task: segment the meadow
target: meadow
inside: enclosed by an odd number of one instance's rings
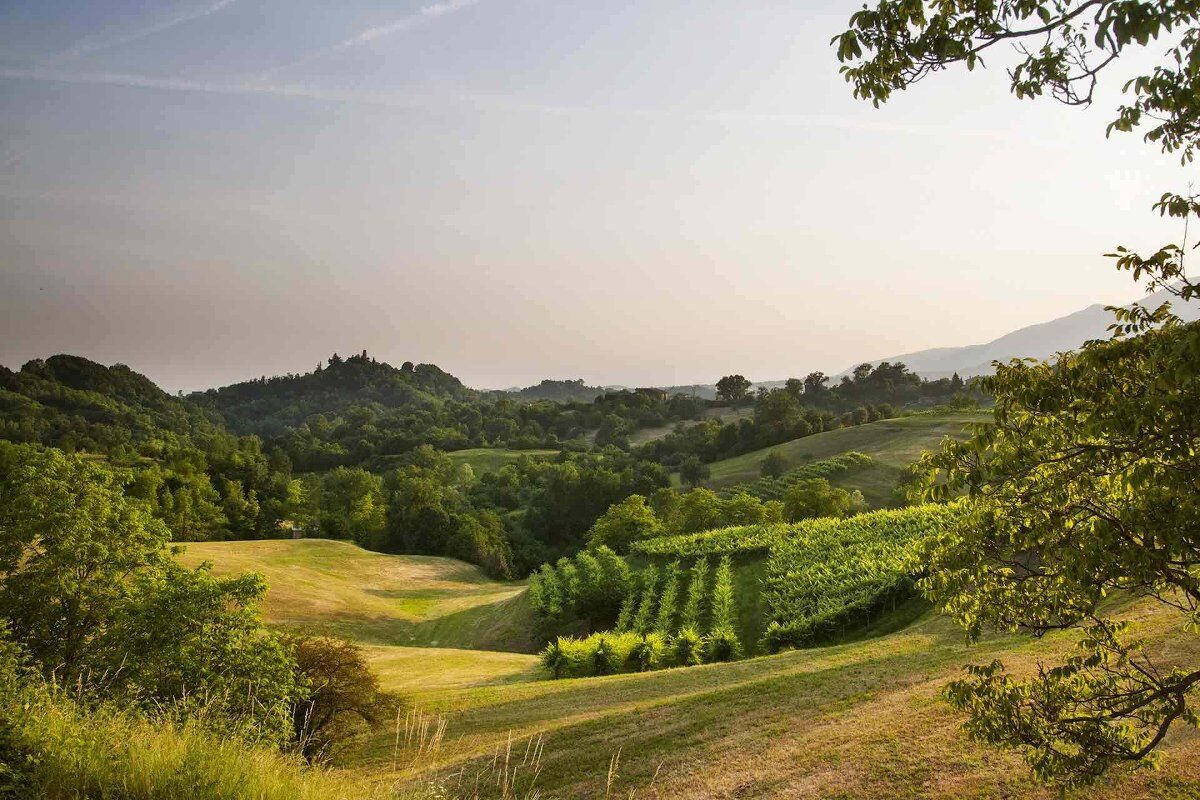
[[[395,780],[419,793],[431,789],[502,798],[495,765],[510,758],[509,796],[529,796],[532,772],[517,768],[537,748],[540,768],[531,789],[539,797],[582,798],[602,796],[730,798],[769,795],[812,798],[868,798],[1053,797],[1015,756],[972,743],[960,730],[961,719],[940,697],[941,688],[966,665],[999,658],[1020,671],[1032,668],[1037,658],[1067,652],[1071,637],[1055,634],[1040,640],[996,634],[968,647],[960,629],[916,600],[847,642],[726,663],[602,677],[550,680],[533,655],[473,649],[506,641],[483,633],[498,627],[450,623],[464,608],[488,619],[516,621],[499,609],[521,600],[522,585],[490,582],[467,565],[447,559],[372,554],[341,542],[289,541],[190,545],[186,559],[208,558],[219,571],[256,569],[269,575],[266,617],[275,624],[330,626],[367,644],[367,653],[385,686],[402,693],[410,707],[445,725],[444,735],[429,747],[401,747],[398,767],[395,729],[381,730],[341,772],[352,785],[389,785]],[[1200,734],[1182,729],[1171,733],[1161,770],[1111,778],[1079,797],[1188,799],[1200,791]],[[1176,621],[1161,609],[1142,603],[1119,611],[1152,646],[1177,652],[1191,642],[1177,637]],[[762,555],[739,568],[739,607],[764,572]],[[388,630],[419,631],[431,648],[373,644]],[[477,788],[472,776],[491,776]]]
[[[944,437],[966,438],[969,426],[987,421],[991,417],[987,412],[973,411],[921,413],[873,422],[869,424],[835,429],[712,463],[709,478],[705,485],[718,489],[756,481],[760,476],[760,464],[766,456],[774,452],[783,455],[789,467],[827,459],[852,451],[861,452],[871,458],[871,463],[829,479],[831,484],[844,488],[857,488],[862,492],[870,507],[879,508],[895,505],[894,488],[907,466],[919,458],[924,451],[935,449]]]

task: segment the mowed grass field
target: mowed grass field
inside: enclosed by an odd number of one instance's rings
[[[942,688],[968,664],[1000,658],[1012,669],[1032,671],[1039,657],[1060,656],[1072,649],[1069,633],[1038,640],[1001,635],[967,647],[959,629],[946,618],[928,614],[906,630],[874,639],[723,664],[638,674],[419,692],[415,698],[428,713],[445,716],[446,740],[436,752],[421,759],[423,772],[407,778],[426,781],[431,773],[472,793],[476,775],[493,776],[504,763],[520,798],[532,789],[543,797],[730,798],[784,797],[871,800],[889,798],[1053,798],[1057,794],[1034,782],[1025,764],[1014,754],[972,743],[961,730],[962,718],[941,699]],[[1114,776],[1074,798],[1181,800],[1200,797],[1200,733],[1181,725],[1168,738],[1161,769]],[[1175,616],[1145,604],[1121,612],[1160,655],[1195,657],[1196,637],[1182,636]],[[393,780],[391,738],[381,733],[355,770]],[[494,777],[477,786],[481,797],[501,796]],[[527,756],[541,739],[542,753],[536,779]]]
[[[828,431],[712,463],[710,480],[704,484],[717,489],[760,478],[760,463],[769,453],[778,452],[784,456],[789,468],[852,451],[862,452],[874,458],[874,463],[831,479],[833,485],[860,489],[873,509],[894,505],[893,489],[907,466],[918,459],[924,451],[936,449],[945,437],[965,438],[970,425],[990,421],[991,413],[972,411],[921,414]]]
[[[557,455],[559,451],[547,449],[515,450],[500,448],[473,448],[446,453],[454,464],[469,464],[476,474],[497,471],[507,464],[514,462],[523,457],[538,459],[549,459]]]
[[[537,678],[531,614],[523,583],[493,582],[472,565],[449,558],[389,555],[370,552],[346,542],[316,539],[189,543],[180,559],[191,566],[207,560],[218,574],[258,572],[269,582],[263,609],[266,620],[279,627],[332,633],[365,646],[386,687],[402,691],[419,686],[459,687]]]

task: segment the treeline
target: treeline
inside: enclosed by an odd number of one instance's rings
[[[579,449],[612,445],[628,449],[628,436],[640,428],[659,426],[700,417],[707,404],[695,397],[678,396],[667,399],[644,392],[620,391],[586,399],[524,401],[502,392],[481,393],[466,388],[456,379],[433,365],[405,363],[398,369],[363,354],[345,359],[335,356],[311,373],[252,381],[192,395],[191,400],[226,420],[235,432],[263,436],[270,449],[277,449],[298,472],[322,471],[341,466],[360,466],[382,472],[398,457],[425,443],[445,452],[476,447]]]
[[[883,363],[873,367],[865,363],[832,387],[824,373],[815,372],[802,379],[788,379],[782,387],[749,392],[752,384],[740,375],[725,376],[717,385],[720,401],[733,407],[752,407],[752,415],[727,423],[713,418],[699,424],[678,427],[671,434],[636,448],[637,455],[675,469],[692,458],[704,463],[716,461],[840,427],[856,426],[895,416],[899,408],[909,404],[975,406],[984,396],[978,389],[963,382],[958,376],[931,381],[924,380],[901,364]]]
[[[277,450],[267,454],[259,437],[229,434],[218,415],[162,391],[148,379],[122,365],[106,367],[82,358],[61,355],[29,362],[17,373],[0,367],[0,440],[57,447],[67,453],[86,452],[126,471],[128,493],[146,503],[151,512],[165,523],[177,540],[276,536],[280,521],[289,518],[299,497],[300,486],[291,474],[291,462]]]
[[[293,519],[300,528],[328,537],[349,539],[367,548],[384,552],[450,555],[478,564],[495,578],[522,577],[545,561],[581,550],[587,533],[609,507],[632,494],[651,494],[668,486],[667,474],[659,465],[637,461],[614,449],[593,453],[562,453],[553,460],[521,459],[492,473],[475,476],[469,467],[455,465],[447,455],[424,444],[401,458],[396,467],[380,475],[361,468],[340,467],[320,475],[303,477],[302,498]]]
[[[779,500],[766,500],[743,491],[724,496],[708,489],[700,488],[684,492],[661,490],[648,497],[636,493],[610,506],[596,521],[588,533],[588,546],[592,548],[608,547],[619,553],[629,552],[637,542],[662,537],[670,537],[735,526],[764,525],[797,521],[819,516],[842,517],[866,510],[866,504],[860,492],[833,487],[824,478],[808,478],[790,484]]]

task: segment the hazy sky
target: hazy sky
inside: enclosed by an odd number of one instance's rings
[[[265,374],[308,370],[333,351],[437,363],[474,387],[501,387],[555,377],[637,385],[706,382],[731,371],[770,380],[930,346],[970,344],[1098,302],[1127,302],[1141,293],[1101,255],[1117,244],[1155,246],[1179,233],[1147,210],[1161,191],[1183,189],[1190,174],[1135,136],[1104,137],[1115,94],[1087,111],[1012,99],[1002,70],[946,73],[876,109],[852,99],[828,42],[860,3],[849,1],[552,2],[548,0],[142,0],[12,0],[0,5],[0,365],[66,352],[133,366],[171,390],[201,388]]]

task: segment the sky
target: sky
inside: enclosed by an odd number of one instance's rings
[[[876,109],[852,98],[829,42],[860,4],[851,0],[558,3],[547,0],[143,0],[14,0],[0,5],[0,363],[14,369],[29,359],[65,352],[139,369],[170,391],[199,389],[265,375],[307,371],[333,353],[367,352],[384,361],[433,362],[480,389],[526,385],[544,378],[583,378],[590,384],[660,385],[708,382],[733,371],[767,381],[929,347],[972,344],[1094,304],[1129,302],[1142,293],[1102,255],[1120,243],[1150,249],[1180,235],[1149,208],[1163,191],[1184,189],[1193,172],[1132,134],[1105,138],[1122,74],[1114,72],[1091,109],[1017,100],[1009,93],[1001,52],[986,71],[942,73]]]

